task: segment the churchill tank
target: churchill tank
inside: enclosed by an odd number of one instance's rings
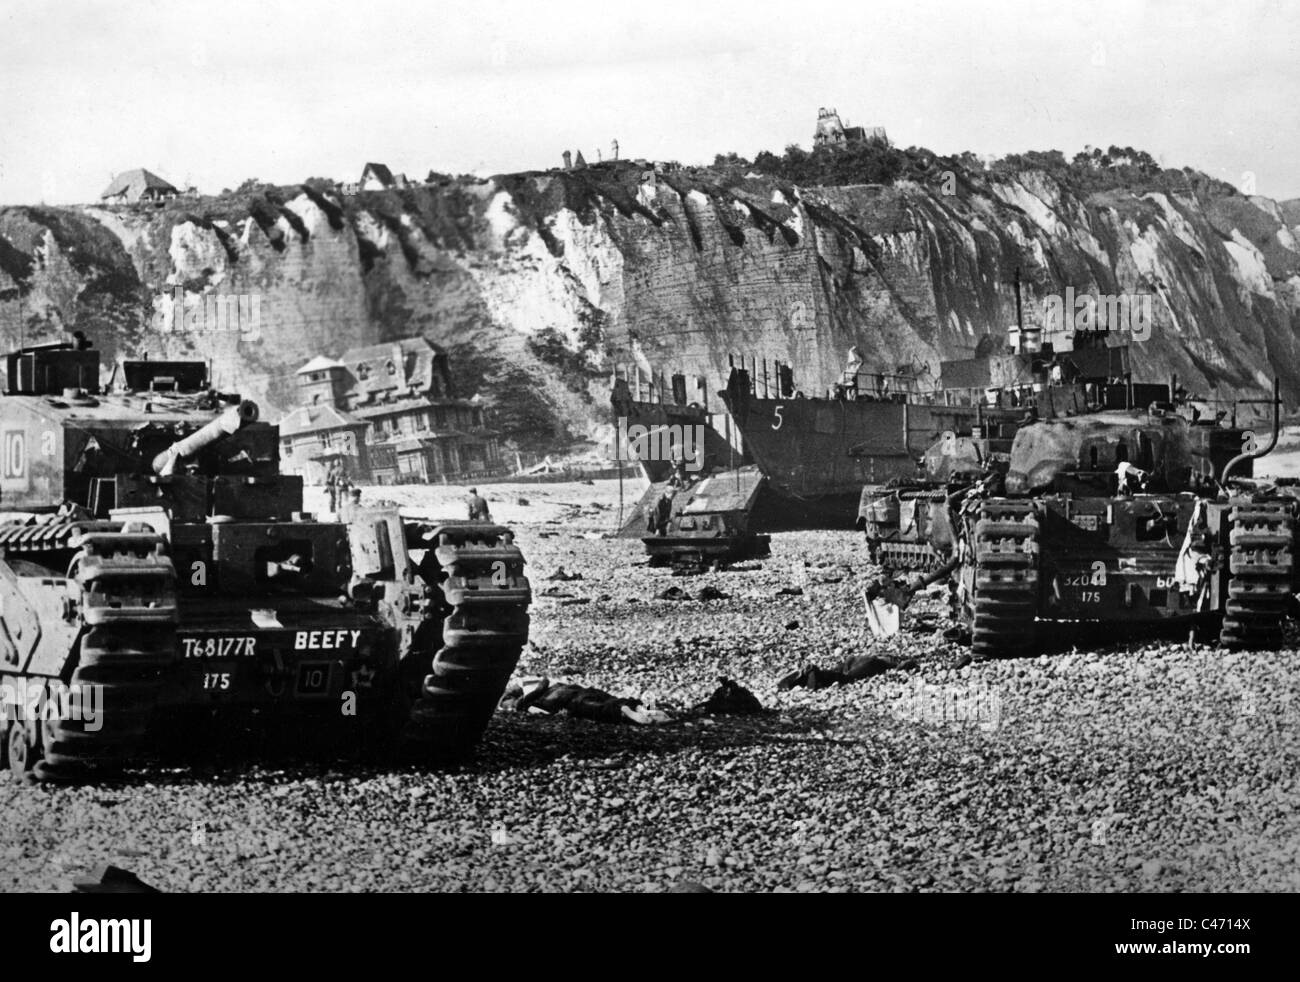
[[[1271,451],[1277,442],[1280,404],[1274,384],[1272,438],[1265,443],[1248,430],[1199,427],[1175,412],[1156,408],[1140,413],[1109,412],[1032,423],[1017,431],[1001,488],[981,486],[962,501],[954,522],[958,546],[951,562],[959,611],[970,632],[976,657],[1016,655],[1035,650],[1046,622],[1101,623],[1132,630],[1183,624],[1203,638],[1231,648],[1276,649],[1294,604],[1297,501],[1293,490],[1248,477],[1251,462]]]
[[[526,641],[531,590],[510,529],[486,522],[408,520],[392,509],[354,508],[343,518],[304,512],[302,477],[280,474],[278,428],[262,420],[256,404],[211,388],[203,362],[128,360],[101,387],[99,353],[83,341],[22,348],[8,355],[0,415],[0,751],[11,774],[25,781],[97,779],[143,761],[180,756],[208,743],[193,736],[246,737],[278,733],[292,748],[432,764],[462,759],[477,745]]]
[[[908,479],[896,479],[881,485],[864,485],[861,495],[857,528],[864,531],[871,561],[892,570],[933,570],[951,559],[957,542],[951,516],[969,491],[981,483],[995,483],[1005,472],[1015,424],[994,422],[976,427],[970,436],[960,436],[948,430],[920,457],[916,476]]]

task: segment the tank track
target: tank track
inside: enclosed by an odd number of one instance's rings
[[[151,532],[123,531],[97,531],[80,535],[71,544],[78,549],[70,570],[80,589],[80,611],[83,626],[78,656],[69,682],[72,687],[100,686],[102,695],[97,729],[87,729],[85,720],[51,719],[44,722],[39,756],[34,762],[32,774],[39,781],[81,780],[114,773],[136,757],[176,656],[176,574],[162,537]]]
[[[1034,642],[1039,586],[1038,519],[1032,502],[991,499],[980,502],[974,530],[974,587],[970,602],[971,612],[972,654],[978,658],[1001,657],[1025,654]]]
[[[1293,593],[1295,521],[1289,504],[1284,502],[1252,502],[1239,500],[1232,503],[1229,515],[1229,580],[1220,643],[1230,648],[1276,649],[1282,645],[1282,628]]]
[[[400,758],[422,762],[454,762],[469,755],[481,737],[516,666],[528,636],[531,589],[523,570],[525,561],[509,529],[489,524],[437,525],[428,534],[440,572],[438,587],[442,595],[436,616],[441,615],[440,646],[432,658],[431,673],[423,677],[400,735],[398,750]]]

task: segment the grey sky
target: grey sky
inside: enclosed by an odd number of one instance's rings
[[[1251,171],[1262,195],[1300,198],[1300,6],[1269,2],[1054,3],[862,2],[591,2],[357,3],[224,0],[219,3],[0,0],[0,203],[94,201],[113,173],[141,165],[210,193],[252,177],[289,184],[315,175],[354,180],[367,159],[422,177],[428,170],[487,173],[555,166],[564,148],[581,149],[591,161],[617,137],[623,155],[706,163],[716,152],[778,150],[791,141],[808,146],[818,105],[835,105],[850,124],[883,124],[896,144],[990,153],[1117,144],[1145,149],[1171,166],[1192,165],[1237,184]]]

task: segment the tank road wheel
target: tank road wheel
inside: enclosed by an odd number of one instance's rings
[[[975,559],[973,590],[970,598],[972,653],[976,658],[1001,657],[1024,654],[1033,645],[1038,604],[1038,519],[1031,502],[992,499],[981,502],[972,545]]]
[[[14,782],[25,783],[35,780],[33,770],[41,754],[40,742],[31,740],[26,724],[20,719],[9,722],[5,739],[9,773]]]
[[[467,757],[479,741],[516,666],[528,635],[531,589],[524,572],[525,560],[508,529],[489,524],[442,525],[432,530],[441,603],[431,616],[441,618],[440,643],[411,708],[400,738],[399,752],[404,759],[446,764]]]
[[[1220,643],[1227,648],[1276,649],[1282,644],[1282,627],[1292,598],[1294,566],[1294,542],[1295,522],[1287,503],[1233,501],[1229,513],[1229,580]]]

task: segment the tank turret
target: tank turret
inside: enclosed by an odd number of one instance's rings
[[[1195,424],[1173,411],[1154,410],[1146,413],[1107,412],[1036,422],[1019,429],[1012,444],[1005,488],[1010,496],[1052,491],[1090,494],[1145,490],[1173,493],[1211,488],[1224,477],[1230,457],[1234,477],[1251,477],[1251,461],[1261,453],[1238,454],[1253,438],[1253,432],[1239,427]]]
[[[1135,469],[1143,474],[1148,483],[1166,491],[1191,490],[1195,471],[1188,424],[1176,415],[1101,413],[1080,417],[1042,421],[1023,427],[1013,439],[1005,489],[1010,496],[1050,490],[1083,493],[1114,493],[1117,472]]]

